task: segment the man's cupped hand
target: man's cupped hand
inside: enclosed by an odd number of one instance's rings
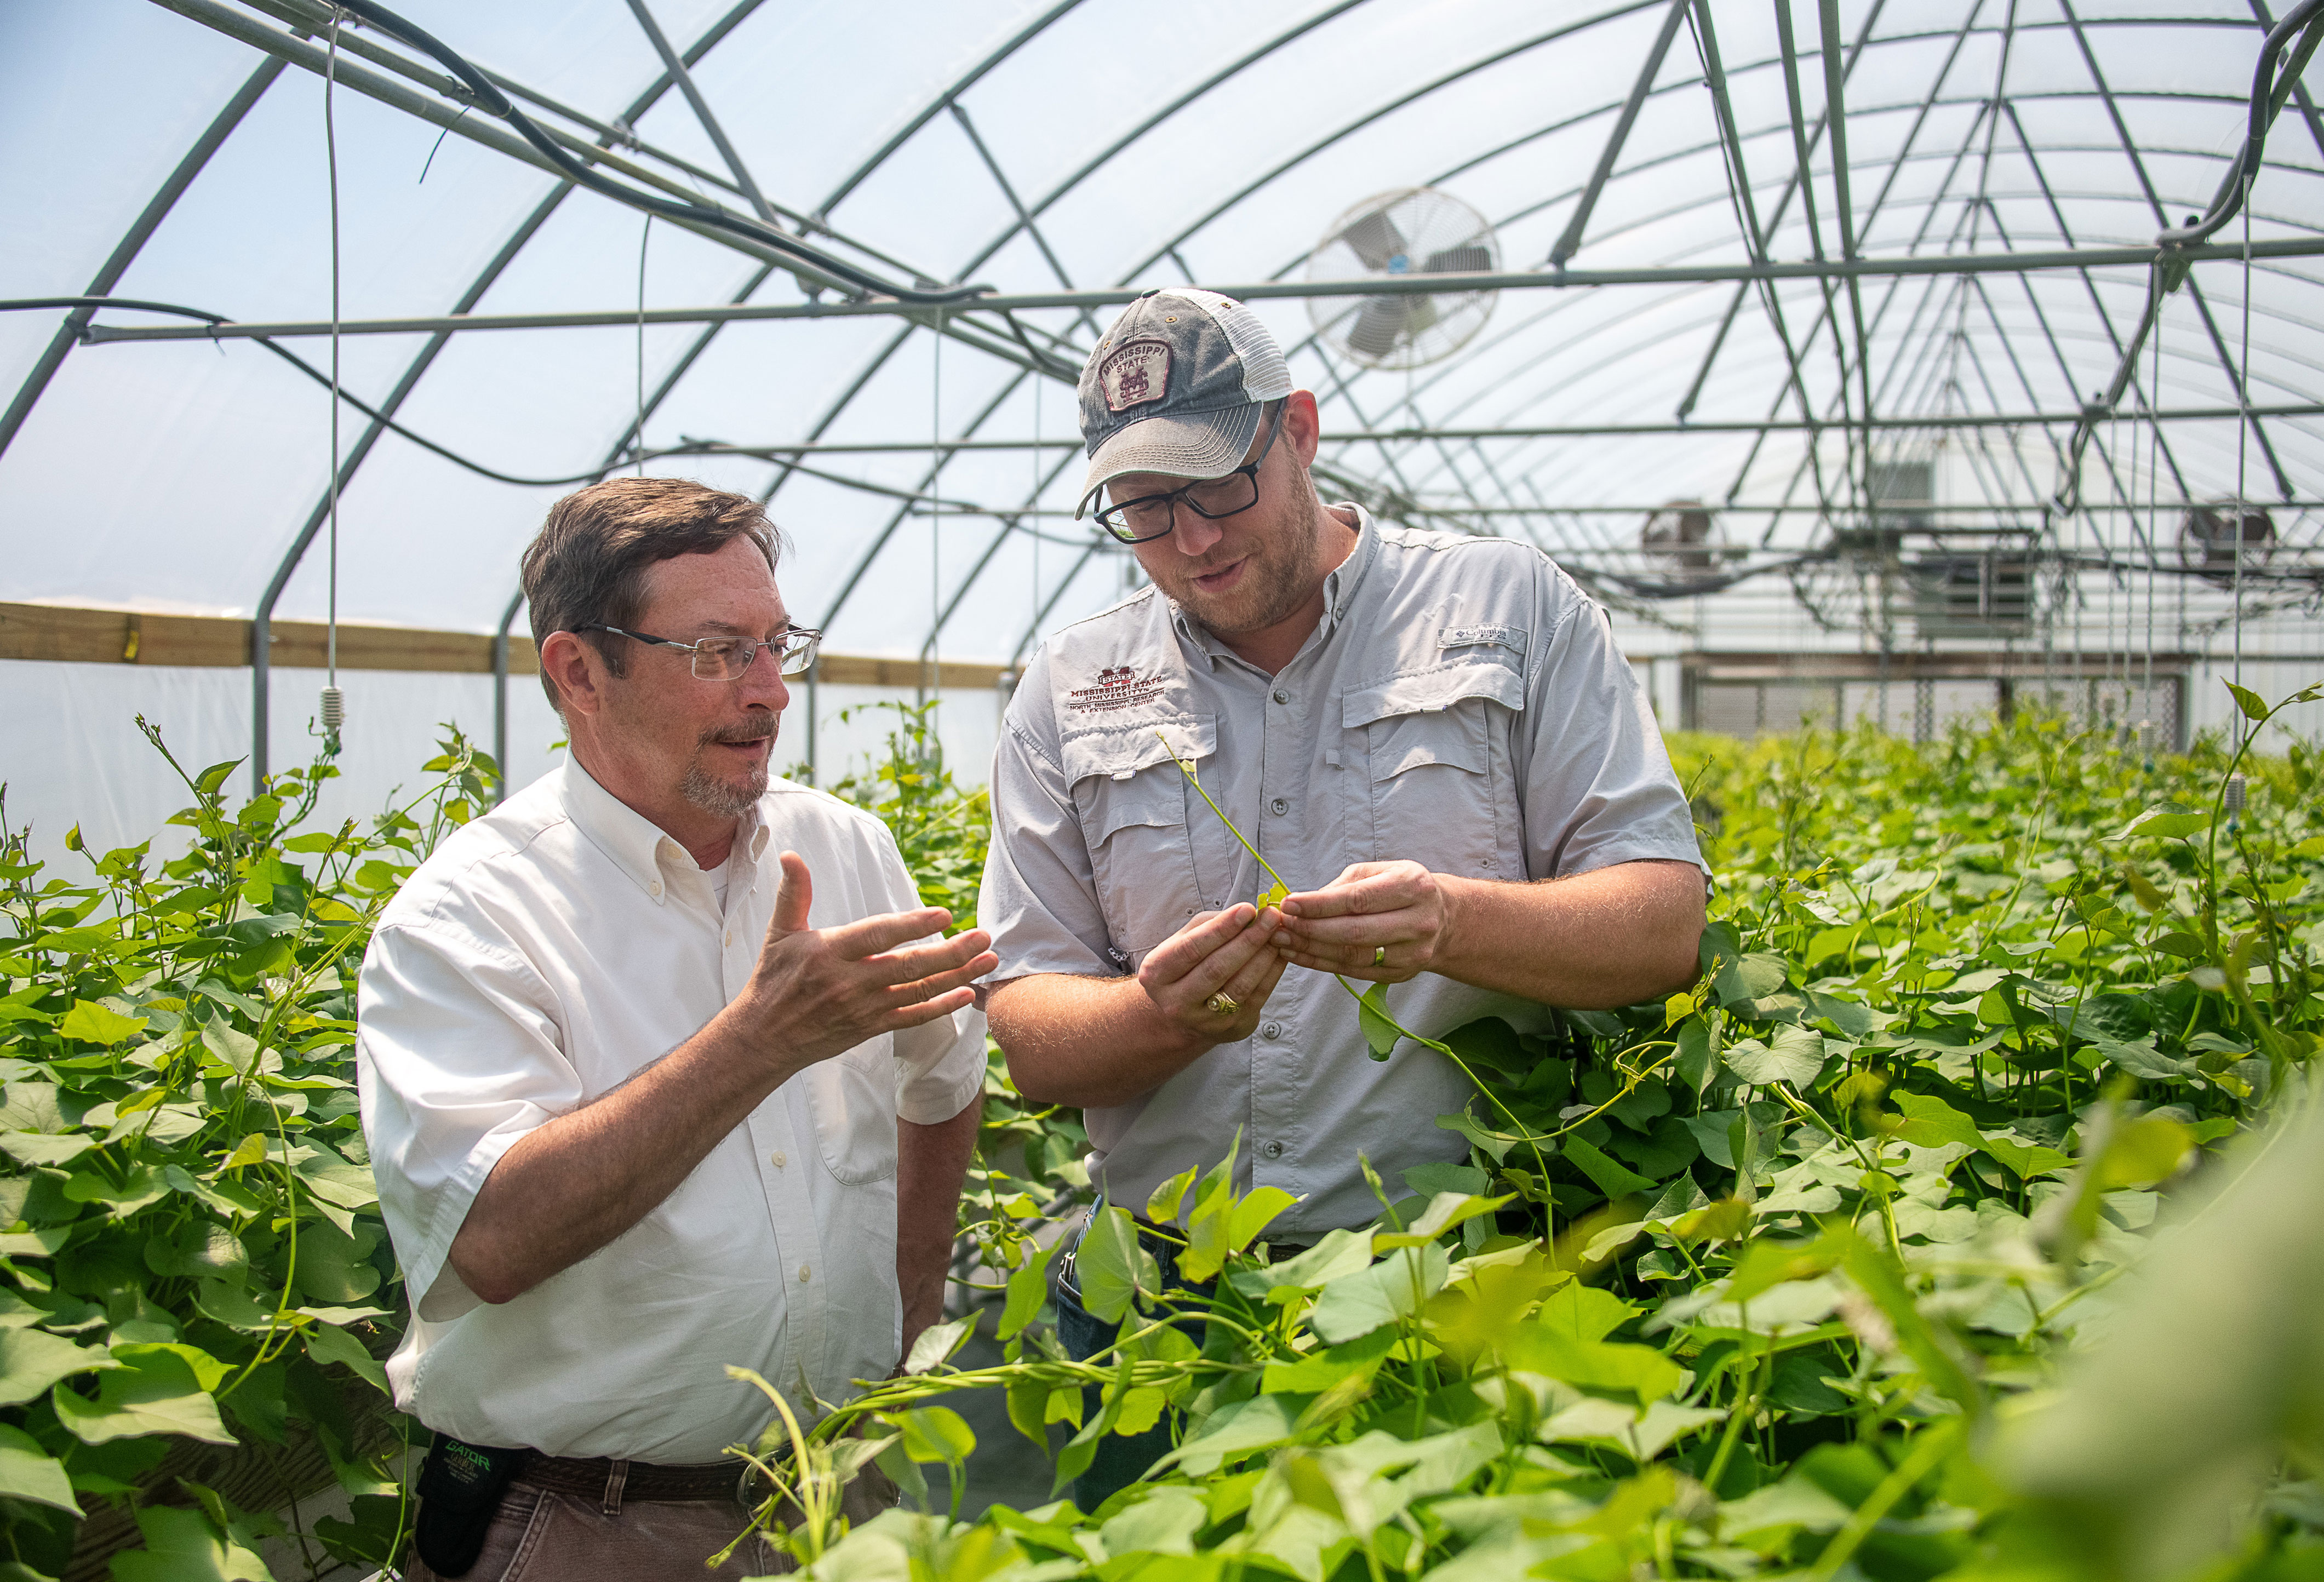
[[[973,982],[998,966],[987,932],[971,929],[949,939],[936,938],[952,920],[943,907],[876,915],[828,929],[809,926],[813,881],[801,855],[786,850],[779,857],[780,878],[770,923],[748,990],[749,1016],[767,1044],[806,1056],[806,1064],[828,1059],[872,1038],[924,1024],[973,1004]]]

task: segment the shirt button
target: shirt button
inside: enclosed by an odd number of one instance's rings
[[[1287,800],[1279,797],[1272,800],[1269,805],[1272,813],[1279,816],[1287,814],[1289,804]]]
[[[1290,701],[1288,693],[1286,689],[1277,688],[1271,694],[1273,701],[1279,704],[1285,704]]]
[[[733,944],[733,934],[730,929],[724,934],[724,943],[729,947]],[[1486,865],[1489,866],[1489,860]]]
[[[662,894],[663,885],[658,880],[650,882],[649,891],[651,896],[658,897]]]
[[[1260,1029],[1261,1036],[1269,1039],[1275,1039],[1280,1036],[1282,1029],[1278,1022],[1269,1021],[1263,1024]]]
[[[811,1275],[810,1266],[803,1264],[799,1268],[798,1277],[802,1283],[809,1282]]]
[[[787,1164],[787,1154],[783,1151],[778,1149],[770,1154],[770,1164],[779,1169],[786,1167]]]
[[[1284,1153],[1284,1144],[1279,1140],[1270,1140],[1264,1145],[1263,1152],[1270,1158],[1278,1158]]]

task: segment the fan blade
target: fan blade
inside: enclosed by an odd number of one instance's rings
[[[1347,346],[1360,357],[1379,359],[1392,354],[1406,336],[1406,302],[1393,296],[1368,298],[1347,336]]]
[[[1406,240],[1383,210],[1371,210],[1357,217],[1341,232],[1338,239],[1347,244],[1368,270],[1377,272],[1385,271],[1393,258],[1406,252]]]
[[[1490,270],[1493,262],[1489,249],[1472,242],[1434,253],[1428,257],[1425,265],[1425,273],[1483,272]]]

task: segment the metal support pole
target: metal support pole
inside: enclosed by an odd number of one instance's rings
[[[1686,13],[1690,0],[1671,0],[1655,42],[1632,87],[1564,232],[1550,252],[1550,263],[1560,268],[1580,249],[1589,220],[1656,77]]]
[[[270,58],[260,62],[180,160],[119,241],[82,295],[107,296],[178,200],[283,69],[283,61]],[[5,413],[0,413],[0,455],[4,455],[73,346],[89,325],[95,308],[72,309],[29,373]]]
[[[512,599],[505,609],[493,639],[493,754],[498,774],[493,797],[494,805],[505,800],[509,787],[508,731],[509,713],[508,698],[510,629],[525,601],[521,589]]]
[[[769,204],[695,84],[686,65],[652,16],[645,0],[629,0],[629,5],[669,72],[691,106],[698,121],[731,171],[739,189],[762,220],[771,226],[782,224],[774,208]]]
[[[1489,290],[1561,290],[1799,280],[1831,282],[1846,280],[2146,266],[2156,255],[2152,246],[1800,261],[1588,271],[1547,271],[1476,274],[1417,274],[1317,281],[1280,281],[1221,284],[1207,288],[1240,299],[1260,300]],[[501,315],[461,314],[344,321],[342,335],[388,335],[635,326],[641,317],[633,307],[603,310]],[[881,297],[861,300],[649,308],[642,317],[648,325],[901,316],[926,323],[934,317],[929,310]],[[330,332],[327,319],[155,326],[90,326],[88,342],[322,337]],[[1141,294],[1137,288],[1111,287],[1093,290],[988,294],[945,311],[947,324],[956,327],[961,314],[1124,305]],[[2324,236],[2255,240],[2250,251],[2255,261],[2324,256]],[[2241,262],[2242,247],[2206,244],[2181,250],[2190,262]],[[982,330],[991,344],[979,346],[1023,365],[1025,355],[991,329]]]

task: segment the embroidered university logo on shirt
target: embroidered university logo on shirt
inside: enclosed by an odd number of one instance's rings
[[[1106,667],[1097,672],[1093,685],[1074,689],[1067,694],[1067,707],[1077,712],[1103,712],[1133,706],[1151,701],[1165,691],[1166,682],[1160,671],[1139,677],[1132,666]]]
[[[1137,340],[1126,344],[1102,363],[1098,377],[1110,410],[1119,412],[1134,406],[1160,400],[1167,389],[1172,361],[1170,347],[1160,340]]]

